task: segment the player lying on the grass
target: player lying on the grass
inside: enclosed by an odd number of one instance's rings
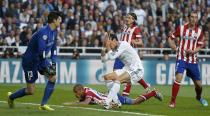
[[[107,95],[104,94],[97,91],[93,89],[88,87],[84,87],[84,86],[80,84],[77,84],[73,87],[73,91],[75,95],[79,100],[78,102],[67,102],[62,104],[67,105],[71,105],[86,104],[97,104],[103,106],[103,101],[107,99]],[[117,94],[117,100],[119,101],[120,105],[115,103],[113,102],[109,103],[111,104],[111,108],[118,107],[122,106],[121,105],[122,104],[126,104],[130,105],[135,104],[139,104],[147,100],[152,97],[157,96],[161,97],[160,98],[161,101],[162,99],[161,94],[155,90],[154,90],[150,92],[149,93],[138,96],[136,99],[132,99],[125,96],[123,96],[119,94]]]
[[[143,78],[144,73],[144,69],[140,59],[137,53],[133,47],[128,43],[124,41],[120,41],[118,42],[116,38],[109,38],[106,42],[105,44],[107,52],[103,51],[102,51],[101,55],[102,57],[102,61],[113,60],[117,58],[118,58],[123,62],[125,66],[124,65],[123,69],[116,70],[113,72],[105,75],[104,78],[107,83],[106,85],[109,91],[109,93],[107,99],[106,99],[104,104],[104,108],[108,109],[111,107],[110,104],[113,100],[115,102],[116,97],[120,90],[120,83],[128,83],[126,82],[136,83]],[[150,94],[144,98],[147,99],[153,96],[155,96],[154,94]],[[157,98],[158,99],[162,100],[162,96],[156,96]]]

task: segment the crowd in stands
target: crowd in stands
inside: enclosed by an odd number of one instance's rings
[[[141,30],[142,39],[144,43],[144,47],[152,47],[163,48],[168,47],[166,40],[169,34],[174,31],[177,26],[184,24],[189,20],[188,15],[190,11],[197,11],[198,13],[199,24],[202,28],[206,39],[206,43],[204,48],[210,48],[210,42],[209,38],[210,34],[210,0],[0,0],[0,46],[27,46],[33,33],[41,27],[46,24],[47,16],[50,11],[56,10],[62,12],[64,15],[61,26],[58,32],[57,41],[58,46],[70,46],[75,47],[79,46],[83,47],[98,47],[102,46],[105,32],[111,32],[120,36],[122,27],[123,27],[125,18],[127,13],[132,12],[136,13],[138,19],[136,22]]]

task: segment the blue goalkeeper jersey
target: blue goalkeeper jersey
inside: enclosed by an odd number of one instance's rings
[[[51,58],[52,62],[55,63],[56,61],[57,52],[56,47],[56,41],[57,31],[55,30],[51,30],[50,26],[49,25],[42,27],[42,28],[33,34],[31,39],[29,43],[26,51],[23,56],[23,61],[24,61],[23,65],[25,65],[25,66],[30,64],[35,66],[38,66],[40,68],[44,68],[50,65],[50,63],[47,59],[48,57]],[[29,64],[27,64],[28,62]]]

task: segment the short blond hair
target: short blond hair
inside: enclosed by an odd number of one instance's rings
[[[75,92],[84,88],[85,87],[81,84],[76,84],[73,88],[73,92]]]

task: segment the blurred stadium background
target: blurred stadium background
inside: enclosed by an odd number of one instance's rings
[[[204,48],[199,53],[202,84],[205,85],[203,95],[210,103],[210,95],[208,90],[210,83],[210,5],[210,0],[1,0],[0,3],[0,83],[0,113],[7,115],[29,115],[31,113],[34,115],[68,115],[72,112],[78,113],[71,108],[58,109],[55,113],[46,114],[41,112],[37,112],[35,106],[25,105],[21,105],[15,110],[9,110],[4,102],[6,99],[6,92],[14,90],[18,87],[24,86],[25,83],[21,66],[21,56],[24,52],[29,41],[33,33],[41,27],[46,24],[46,18],[50,11],[57,10],[64,13],[63,21],[59,30],[57,38],[59,60],[57,64],[58,77],[57,84],[57,89],[49,103],[60,105],[62,102],[75,100],[72,91],[72,84],[80,83],[95,87],[101,91],[105,92],[105,88],[102,76],[104,73],[112,71],[113,62],[101,63],[100,58],[100,54],[104,39],[105,32],[117,33],[115,35],[120,36],[121,28],[124,23],[124,20],[127,13],[132,12],[136,13],[137,17],[137,23],[141,30],[142,39],[144,43],[144,48],[138,48],[139,57],[143,60],[145,71],[145,80],[161,90],[166,98],[162,104],[153,100],[138,106],[126,106],[118,111],[127,111],[140,113],[144,113],[150,115],[177,115],[176,112],[180,115],[206,115],[210,114],[209,108],[203,108],[198,104],[194,98],[194,89],[191,81],[186,77],[181,84],[186,85],[181,90],[178,97],[177,106],[180,105],[180,108],[172,109],[167,108],[171,91],[171,86],[174,76],[175,58],[175,54],[169,47],[166,40],[169,34],[174,31],[177,26],[184,24],[189,20],[188,15],[190,11],[198,11],[199,25],[203,30],[206,39]],[[45,80],[41,75],[38,81],[39,85],[35,96],[31,96],[20,100],[19,102],[26,102],[39,103],[40,97],[43,93],[43,89]],[[132,97],[136,97],[142,90],[138,85],[132,88]],[[85,110],[81,115],[103,115],[103,112],[97,111],[91,114],[92,110]],[[145,115],[143,114],[127,114],[110,112],[105,115]],[[95,108],[99,108],[96,106],[89,106]],[[25,112],[22,114],[16,112]]]

